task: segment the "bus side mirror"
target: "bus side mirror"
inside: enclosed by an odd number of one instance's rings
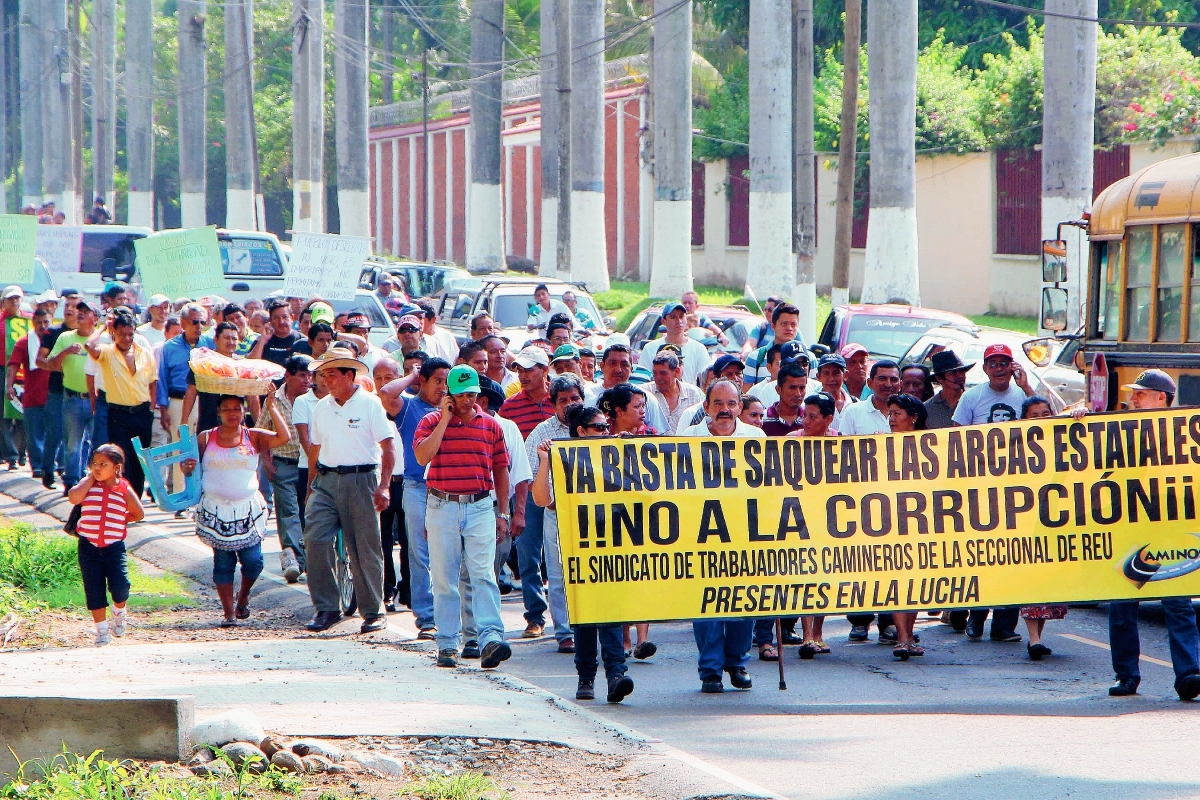
[[[1042,281],[1046,283],[1057,283],[1067,280],[1066,255],[1066,242],[1062,240],[1042,240],[1042,270],[1043,274]]]
[[[1064,331],[1067,326],[1067,304],[1068,294],[1065,289],[1053,287],[1045,287],[1042,292],[1041,313],[1041,327],[1045,330],[1056,332]]]
[[[1049,365],[1055,341],[1052,337],[1043,337],[1026,341],[1022,346],[1024,353],[1035,366],[1042,367]]]

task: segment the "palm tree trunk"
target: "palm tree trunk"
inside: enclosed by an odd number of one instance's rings
[[[539,11],[540,33],[540,122],[541,234],[539,250],[539,275],[546,277],[557,277],[558,161],[559,157],[558,146],[559,104],[557,80],[557,22],[558,0],[541,0]]]
[[[604,180],[605,107],[604,98],[604,0],[571,0],[572,35],[571,134],[570,156],[572,177],[570,219],[570,274],[572,280],[583,282],[591,293],[607,291],[610,287],[607,263]]]
[[[1044,99],[1042,150],[1042,230],[1044,239],[1055,239],[1057,223],[1078,219],[1090,207],[1092,199],[1097,32],[1097,23],[1047,16],[1045,20]],[[1064,228],[1067,250],[1068,328],[1071,332],[1080,324],[1080,307],[1086,296],[1084,277],[1088,251],[1086,237],[1080,228]],[[1097,16],[1097,0],[1047,0],[1046,10],[1093,18]]]
[[[334,58],[335,76],[335,114],[339,221],[341,234],[370,238],[369,177],[367,108],[368,74],[367,25],[369,14],[369,0],[335,0],[335,30],[338,40]]]
[[[246,35],[251,0],[225,0],[224,10],[225,16],[224,34],[225,46],[224,80],[225,102],[225,154],[227,203],[225,224],[228,229],[254,230],[256,221],[254,184],[252,124],[252,98],[246,93],[247,77],[246,72],[253,69],[251,47]]]
[[[293,88],[293,229],[302,232],[325,232],[323,171],[324,153],[324,111],[323,0],[293,0],[292,80]]]
[[[750,175],[749,215],[750,241],[746,282],[759,298],[772,295],[791,296],[795,283],[795,272],[792,260],[792,49],[791,36],[780,32],[791,32],[792,6],[788,0],[750,0],[750,72],[749,101]]]
[[[206,173],[206,57],[205,27],[207,10],[207,0],[179,0],[177,9],[178,31],[178,90],[179,160],[181,223],[183,229],[207,226]]]
[[[688,2],[667,13],[663,13],[675,0],[655,0],[655,13],[661,14],[654,23],[652,92],[655,99],[653,126],[655,191],[653,215],[652,254],[650,296],[676,298],[693,288],[691,255],[692,179],[691,173],[692,151],[692,3]]]
[[[93,0],[92,17],[92,152],[93,194],[104,198],[110,213],[114,210],[115,130],[116,124],[115,63],[116,59],[116,0]]]
[[[153,228],[153,208],[154,204],[153,183],[154,156],[153,117],[153,5],[151,0],[126,0],[125,34],[126,148],[128,164],[128,224]]]
[[[472,142],[467,243],[467,268],[476,272],[503,272],[506,268],[501,181],[502,144],[501,137],[504,42],[504,0],[473,0],[471,7],[471,60],[473,64],[470,88],[470,109]]]
[[[816,194],[814,114],[814,80],[813,7],[812,0],[793,0],[794,93],[793,104],[794,117],[793,124],[793,246],[797,267],[797,282],[792,297],[800,313],[800,333],[805,342],[816,342],[816,287],[815,278]]]
[[[897,302],[920,306],[917,237],[915,163],[915,130],[918,0],[892,0],[886,3],[868,3],[868,61],[870,92],[871,203],[862,298],[863,303]]]

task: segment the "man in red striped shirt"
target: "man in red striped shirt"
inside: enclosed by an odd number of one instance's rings
[[[514,367],[522,388],[502,405],[499,411],[499,415],[512,421],[518,426],[523,437],[527,438],[534,428],[543,421],[554,415],[554,406],[549,397],[548,373],[550,363],[548,354],[539,347],[530,346],[523,349],[514,361]]]
[[[414,454],[421,466],[428,466],[426,518],[438,651],[437,666],[455,667],[461,643],[461,601],[458,579],[464,559],[473,591],[473,608],[481,649],[481,667],[492,669],[511,656],[500,614],[500,596],[493,565],[497,540],[507,534],[511,516],[494,510],[491,491],[501,498],[509,498],[509,455],[500,424],[475,406],[480,390],[478,373],[467,365],[453,367],[447,377],[447,395],[443,398],[440,410],[428,413],[417,426],[414,437]]]

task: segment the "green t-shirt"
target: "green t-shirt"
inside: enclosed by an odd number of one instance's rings
[[[87,385],[85,371],[86,361],[89,356],[85,350],[79,354],[70,355],[64,358],[62,363],[63,377],[63,385],[65,389],[81,393],[87,393]],[[50,354],[50,359],[55,357],[76,343],[83,345],[89,337],[81,335],[74,331],[65,331],[58,339]]]

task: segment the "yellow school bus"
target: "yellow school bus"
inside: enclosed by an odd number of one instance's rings
[[[1171,374],[1178,386],[1177,405],[1200,405],[1200,155],[1196,153],[1159,162],[1109,186],[1096,198],[1090,217],[1073,225],[1086,226],[1090,251],[1085,312],[1076,361],[1088,374],[1088,402],[1093,411],[1117,409],[1127,397],[1118,389],[1147,368],[1159,368]],[[1042,325],[1049,330],[1061,331],[1066,325],[1067,291],[1057,287],[1042,290]],[[1056,283],[1065,279],[1065,243],[1059,240],[1043,242],[1043,280]]]

